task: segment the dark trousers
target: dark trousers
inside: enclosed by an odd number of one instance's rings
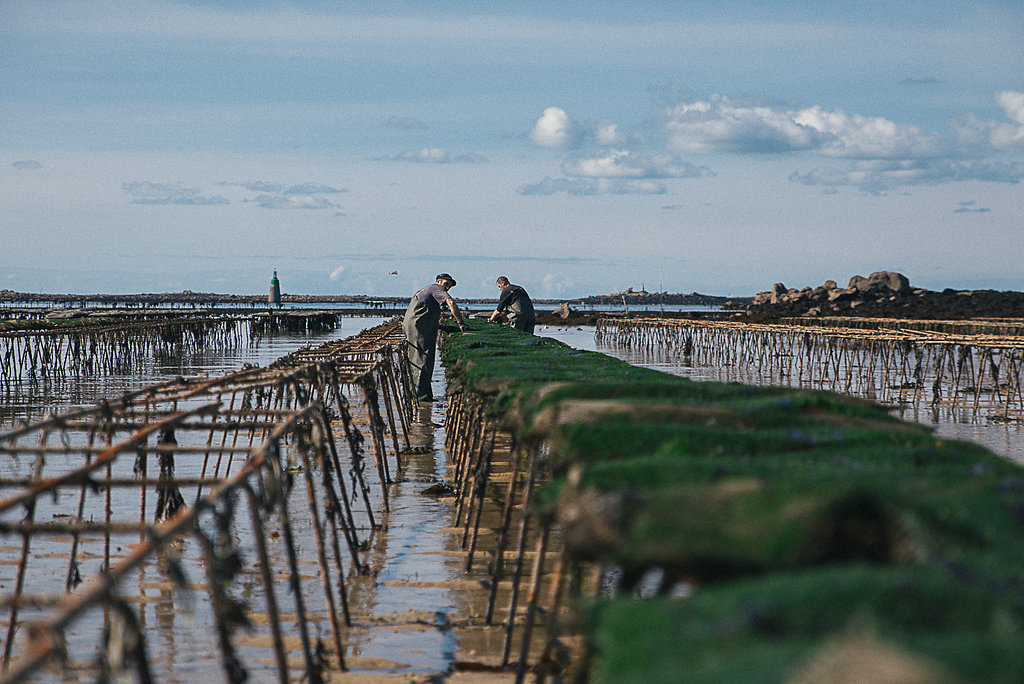
[[[433,401],[431,382],[436,358],[436,344],[441,312],[440,305],[432,298],[424,303],[414,296],[411,300],[403,321],[403,328],[407,342],[406,355],[409,362],[412,384],[418,401]]]

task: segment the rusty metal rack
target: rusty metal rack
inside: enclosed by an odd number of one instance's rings
[[[841,319],[823,322],[811,320],[808,324],[754,324],[726,321],[638,318],[634,319],[599,319],[596,332],[597,343],[618,345],[640,351],[660,350],[669,356],[695,364],[748,369],[781,385],[810,386],[874,399],[886,403],[940,402],[958,409],[981,412],[1003,420],[1024,420],[1024,337],[1012,334],[1004,321],[998,325],[1003,334],[983,334],[975,331],[989,329],[974,321],[959,326],[943,321],[940,329],[921,329],[895,325],[893,321],[867,328],[846,327]]]
[[[263,335],[280,330],[312,332],[334,329],[340,318],[339,312],[297,310],[285,312],[257,312],[242,314],[217,313],[209,315],[171,311],[161,312],[99,312],[102,316],[83,316],[83,323],[62,327],[0,329],[0,388],[7,388],[20,383],[131,372],[154,359],[169,358],[206,351],[236,349],[259,340]]]
[[[363,555],[387,510],[392,468],[400,469],[401,439],[408,449],[407,427],[412,405],[401,350],[401,321],[395,320],[348,339],[300,350],[266,367],[249,367],[218,378],[176,379],[0,434],[0,609],[3,646],[0,681],[108,681],[132,671],[140,682],[154,681],[163,673],[223,671],[226,681],[242,682],[251,674],[285,683],[300,673],[315,682],[329,669],[344,669],[343,625],[349,621],[345,579],[364,571]]]
[[[483,625],[500,625],[503,631],[500,668],[515,667],[516,681],[523,682],[531,666],[538,675],[555,662],[564,649],[559,640],[564,625],[558,626],[568,613],[564,592],[566,561],[557,529],[549,518],[532,513],[532,502],[538,484],[550,476],[542,465],[548,446],[534,440],[523,442],[501,427],[489,413],[490,403],[477,395],[450,388],[445,420],[446,442],[453,471],[451,484],[456,503],[456,524],[461,530],[461,545],[466,554],[464,570],[469,573],[477,562],[485,564],[489,588]],[[480,545],[481,517],[489,502],[498,504],[497,516],[491,520],[489,537]],[[540,644],[534,633],[542,623],[548,638]],[[503,454],[500,464],[494,456]]]

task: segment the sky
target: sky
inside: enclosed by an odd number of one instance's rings
[[[0,289],[42,293],[265,292],[276,269],[284,293],[407,296],[447,271],[457,279],[456,298],[494,297],[496,276],[506,275],[537,298],[565,299],[632,289],[747,297],[781,282],[797,289],[884,270],[902,272],[916,288],[1024,290],[1024,6],[1017,0],[873,0],[833,3],[818,0],[517,2],[164,0],[3,0],[0,4]]]

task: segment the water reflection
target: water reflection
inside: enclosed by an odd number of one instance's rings
[[[42,379],[29,379],[0,388],[0,432],[22,420],[33,421],[48,413],[60,413],[77,407],[92,406],[101,399],[115,397],[176,377],[215,377],[239,370],[246,364],[264,366],[298,349],[352,336],[363,330],[390,320],[391,316],[347,316],[342,318],[340,327],[328,332],[313,334],[281,332],[261,335],[255,342],[234,348],[205,352],[187,353],[140,360],[140,365],[123,374],[109,374],[93,377],[69,377],[62,380]]]
[[[409,433],[410,448],[387,490],[391,509],[372,531],[366,516],[357,515],[356,527],[367,546],[358,554],[365,571],[345,563],[344,573],[353,625],[342,637],[346,663],[354,672],[438,675],[449,670],[457,658],[466,659],[463,632],[486,599],[486,562],[480,561],[467,576],[453,500],[424,493],[431,485],[452,479],[443,442],[444,400],[421,406]],[[148,559],[126,583],[151,647],[152,665],[161,682],[218,679],[222,673],[215,644],[200,642],[214,632],[211,602],[201,590],[207,564],[200,544],[187,537],[173,555]],[[8,424],[50,412],[66,411],[181,375],[215,377],[248,364],[265,365],[299,348],[350,335],[386,320],[380,317],[344,319],[341,330],[318,336],[280,334],[262,337],[259,344],[223,352],[149,361],[143,371],[51,384],[14,386],[3,408]],[[300,505],[307,488],[296,486],[291,489],[289,511],[264,529],[275,583],[288,581],[288,549],[282,541],[287,523],[302,554],[298,561],[304,617],[295,592],[279,592],[277,599],[285,634],[285,649],[294,661],[302,653],[297,622],[304,619],[325,642],[330,637],[329,611],[323,596],[306,588],[316,586],[314,525],[308,508]],[[271,618],[253,567],[256,559],[252,532],[241,522],[229,530],[246,567],[237,577],[231,593],[257,607],[245,616],[254,624],[265,626]],[[91,538],[89,548],[80,550],[82,578],[90,582],[104,567],[124,560],[141,537],[132,533]],[[254,681],[268,681],[274,666],[272,646],[264,628],[257,633],[236,632],[233,642]],[[104,616],[93,613],[76,623],[69,635],[70,658],[77,664],[89,663],[97,636],[104,629]],[[68,570],[67,549],[70,539],[60,538],[48,560],[39,561],[49,579],[35,582],[42,592],[61,594]],[[187,447],[201,446],[205,433],[179,433],[176,472],[179,479],[210,475],[205,460],[181,457]],[[97,503],[132,518],[132,511],[148,510],[135,486],[112,490],[110,501]],[[56,498],[43,500],[37,513],[42,521],[76,508],[75,488],[66,488]],[[0,477],[10,481],[32,477],[35,458],[20,457],[0,462]],[[371,467],[365,482],[373,511],[382,510],[383,490]],[[111,477],[128,482],[133,478],[131,457],[119,461]],[[473,631],[491,633],[487,639],[474,638],[474,644],[500,642],[501,628],[472,625]],[[227,452],[224,463],[208,464],[218,473],[245,459],[244,452]],[[439,365],[434,376],[436,397],[444,397],[443,369]],[[197,483],[181,489],[187,504],[198,499]],[[236,501],[238,521],[249,520],[247,499]],[[0,573],[0,586],[11,583],[14,565]],[[66,457],[55,453],[47,457],[49,464]],[[173,577],[180,577],[189,590],[183,591]],[[61,681],[59,673],[43,681]],[[35,554],[47,551],[40,541]]]
[[[432,483],[451,480],[442,430],[444,401],[422,406],[410,427],[411,452],[403,457],[403,467],[389,490],[391,510],[371,536],[364,559],[370,569],[363,575],[349,566],[347,583],[354,626],[345,633],[345,658],[355,672],[445,673],[455,660],[477,660],[501,650],[502,628],[483,627],[481,617],[485,611],[486,558],[481,556],[470,575],[463,571],[465,558],[453,500],[423,495]],[[180,375],[217,375],[239,369],[245,362],[263,366],[298,348],[351,335],[386,319],[354,317],[343,321],[342,329],[316,336],[282,334],[264,337],[260,344],[226,353],[192,356],[156,362],[144,373],[36,387],[15,387],[3,407],[5,421],[96,403],[97,398],[108,397]],[[210,605],[178,590],[159,566],[146,564],[140,570],[138,598],[141,621],[153,627],[154,651],[164,654],[160,669],[161,681],[219,679],[220,671],[210,644],[194,643],[209,633]],[[700,380],[784,385],[785,378],[759,378],[740,368],[697,367],[667,355],[641,354],[608,346],[598,347],[592,328],[540,328],[538,334],[554,337],[580,349],[600,351],[633,363]],[[1021,426],[971,423],[965,415],[948,407],[918,404],[900,407],[900,417],[938,426],[940,434],[978,440],[998,452],[1021,457]],[[240,635],[237,644],[255,679],[263,682],[273,676],[268,643]],[[204,566],[196,545],[188,540],[180,552],[191,582],[201,581]],[[312,521],[295,505],[289,518],[306,551],[315,547],[309,538]],[[329,630],[325,604],[307,595],[307,619]],[[244,599],[262,591],[254,575],[243,574],[237,579]],[[483,510],[483,534],[499,527],[500,510],[496,506]],[[53,592],[60,593],[67,570],[66,559],[54,563]],[[5,465],[15,477],[30,475],[32,459],[22,459],[21,463]],[[286,621],[297,619],[289,594],[279,596]],[[282,544],[271,544],[274,568],[285,567]],[[444,397],[444,382],[440,367],[435,372],[435,396]],[[100,622],[86,620],[76,627],[81,632],[103,629]],[[73,498],[50,503],[54,511],[73,509]],[[124,494],[111,504],[118,508],[139,505]],[[103,554],[90,556],[89,573],[96,574]],[[293,632],[287,637],[289,650],[296,655],[300,650]],[[372,496],[381,497],[379,481],[366,481]],[[110,551],[116,559],[129,552],[128,542]],[[499,607],[507,603],[508,588],[500,586]],[[316,575],[315,566],[303,562],[303,574]],[[249,619],[266,623],[267,614],[253,614]],[[180,475],[196,474],[179,462]],[[280,530],[267,530],[272,541]],[[66,553],[66,545],[53,552]]]
[[[1024,463],[1024,424],[1014,420],[1002,420],[995,411],[975,411],[973,404],[969,406],[953,401],[912,400],[912,394],[906,394],[901,403],[899,395],[880,397],[867,390],[855,395],[892,405],[892,414],[902,419],[919,423],[932,427],[938,436],[949,439],[965,439],[979,443],[996,453]],[[841,387],[823,386],[812,379],[791,377],[785,375],[762,373],[753,365],[729,366],[699,365],[693,358],[674,352],[628,348],[595,341],[595,328],[591,326],[573,327],[540,326],[536,334],[557,339],[577,349],[600,352],[623,360],[634,365],[646,367],[699,381],[718,382],[736,382],[755,385],[798,386],[843,391]]]

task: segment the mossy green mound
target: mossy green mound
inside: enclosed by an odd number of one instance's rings
[[[593,681],[655,683],[865,681],[960,682],[966,681],[1015,682],[1024,679],[1024,599],[1020,593],[996,593],[980,578],[963,577],[953,568],[921,565],[890,569],[857,564],[796,573],[780,574],[698,590],[689,598],[671,600],[623,598],[591,604],[586,611],[592,643],[600,656],[593,671]],[[859,677],[843,679],[838,672],[829,673],[829,667],[854,668]],[[903,678],[876,676],[894,669]]]
[[[619,599],[589,602],[583,623],[593,656],[590,673],[598,681],[668,682],[830,681],[822,672],[879,671],[875,681],[885,681],[886,667],[917,673],[909,681],[1024,681],[1024,656],[1017,654],[1024,617],[1024,469],[971,443],[937,439],[926,427],[894,420],[882,406],[825,392],[688,381],[498,326],[474,322],[471,331],[445,340],[444,356],[451,383],[490,406],[491,415],[523,443],[544,443],[545,480],[534,499],[534,511],[557,521],[564,546],[573,562],[615,569]],[[697,586],[693,597],[671,598],[673,588]],[[641,592],[655,595],[641,601],[625,598]]]

